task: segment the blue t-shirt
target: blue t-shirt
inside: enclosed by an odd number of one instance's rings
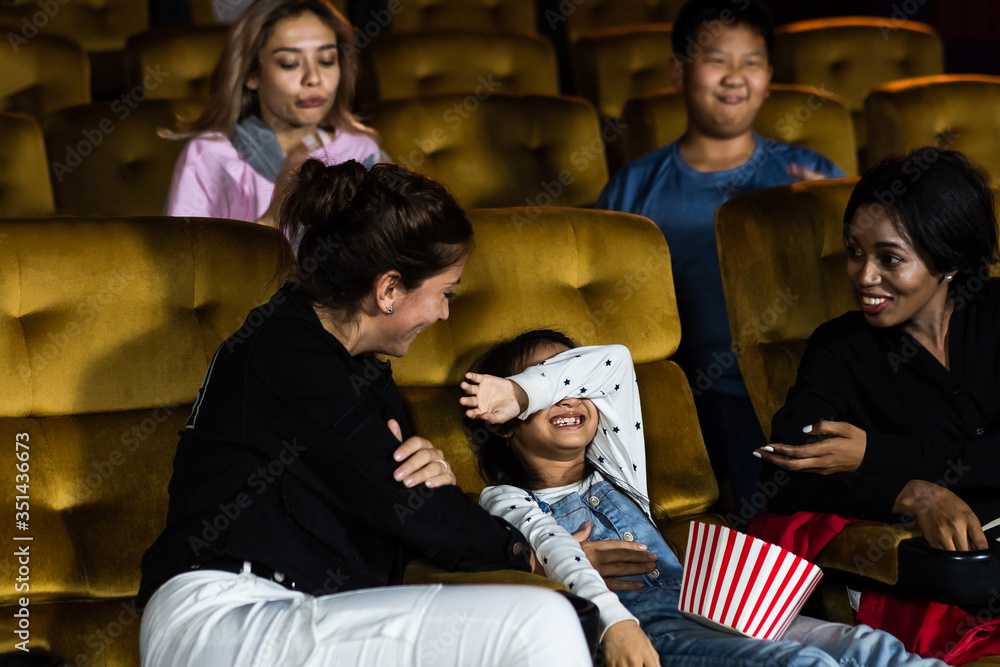
[[[735,169],[716,172],[698,172],[683,161],[678,141],[627,164],[603,190],[595,208],[639,214],[650,219],[663,231],[670,249],[674,282],[682,328],[682,341],[676,357],[693,385],[726,394],[748,395],[732,352],[730,332],[723,291],[713,224],[715,210],[723,203],[736,196],[760,189],[795,183],[797,179],[786,172],[793,163],[829,177],[844,177],[844,173],[827,158],[811,149],[755,136],[757,147],[749,160]]]

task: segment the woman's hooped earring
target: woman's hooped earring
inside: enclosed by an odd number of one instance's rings
[[[386,309],[386,313],[391,315],[393,313],[394,309],[393,305],[391,303]]]

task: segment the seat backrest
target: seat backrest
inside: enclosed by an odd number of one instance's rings
[[[367,38],[373,38],[381,33],[390,20],[392,32],[418,32],[430,30],[487,31],[526,34],[536,34],[534,0],[387,0],[385,10],[373,12],[370,20],[355,27]],[[364,48],[364,43],[359,43],[360,47]]]
[[[30,480],[30,524],[24,533],[9,521],[1,535],[10,544],[14,535],[31,535],[31,640],[70,660],[81,653],[97,664],[119,667],[138,664],[137,615],[130,601],[139,587],[141,555],[161,531],[166,520],[167,488],[178,438],[215,349],[243,323],[249,310],[268,299],[276,287],[276,270],[289,248],[276,230],[243,222],[157,218],[0,219],[0,423],[13,444],[15,435],[24,432]],[[111,646],[89,639],[116,623]],[[14,604],[19,594],[10,586],[0,596],[0,605]],[[2,556],[0,569],[6,569],[15,559]],[[1,651],[17,640],[5,638]]]
[[[842,17],[804,21],[785,25],[776,30],[774,81],[815,86],[843,96],[852,111],[861,111],[866,93],[873,87],[897,79],[943,73],[943,54],[941,40],[932,27],[921,23],[869,17]]]
[[[21,114],[0,113],[0,193],[0,217],[39,216],[55,214],[55,206],[49,177],[42,131],[37,122],[29,116]]]
[[[421,334],[405,357],[393,361],[394,376],[409,407],[417,432],[448,453],[464,490],[478,492],[485,484],[477,472],[470,443],[476,438],[463,425],[458,384],[473,361],[494,343],[529,329],[555,327],[584,345],[619,343],[630,348],[635,364],[643,406],[651,499],[674,517],[705,511],[714,502],[718,492],[704,448],[691,393],[683,372],[667,358],[676,350],[680,336],[667,244],[660,230],[647,219],[622,213],[554,207],[545,209],[516,208],[469,211],[475,230],[476,247],[464,272],[449,319],[431,326]]]
[[[125,48],[130,80],[133,86],[144,86],[149,99],[189,98],[207,102],[211,76],[224,47],[229,29],[227,25],[208,25],[176,28],[161,28],[129,37]]]
[[[7,44],[0,45],[0,70],[3,74],[0,78],[0,110],[26,113],[40,120],[45,113],[70,106],[88,103],[90,99],[90,66],[86,54],[80,46],[69,39],[44,35],[37,35],[22,45],[13,41]]]
[[[818,325],[857,307],[852,288],[846,278],[846,254],[843,241],[843,213],[857,179],[835,179],[767,189],[735,197],[716,210],[715,228],[724,290],[732,337],[744,380],[765,434],[769,434],[771,417],[784,402],[788,389],[792,386],[807,339]]]
[[[196,116],[199,104],[188,101],[147,100],[130,107],[119,99],[109,104],[102,102],[61,110],[46,116],[44,123],[46,147],[50,159],[51,179],[58,213],[66,215],[159,215],[163,210],[175,163],[185,141],[162,138],[156,133],[161,129],[175,129],[177,113],[187,117]]]
[[[815,86],[842,96],[847,102],[854,118],[856,143],[862,152],[867,144],[867,129],[862,111],[864,97],[871,88],[896,79],[943,73],[943,48],[940,37],[932,27],[922,23],[893,19],[866,17],[840,17],[805,21],[785,25],[776,30],[774,81]]]
[[[854,126],[845,101],[838,96],[816,88],[789,84],[771,84],[770,92],[754,122],[754,130],[763,137],[808,147],[818,151],[830,159],[848,175],[857,175],[857,154],[854,142]],[[682,95],[678,91],[670,90],[630,100],[626,104],[622,114],[623,135],[622,140],[626,162],[680,139],[687,126],[687,113]]]
[[[32,572],[32,601],[73,598],[96,599],[135,594],[139,581],[139,558],[160,532],[166,517],[167,487],[177,439],[213,354],[224,339],[239,328],[250,309],[267,300],[276,288],[277,269],[287,247],[276,230],[243,222],[155,218],[79,219],[53,218],[0,220],[0,284],[4,285],[0,308],[0,421],[7,433],[29,433],[31,450],[31,527],[50,548],[41,567]],[[9,604],[14,591],[7,588],[0,604]],[[8,543],[13,526],[3,528]]]
[[[1000,185],[1000,113],[1000,77],[979,75],[942,75],[902,80],[883,85],[872,91],[865,100],[865,113],[869,128],[868,157],[872,165],[886,158],[902,155],[921,146],[936,146],[960,151],[989,171],[995,185]]]
[[[220,23],[220,16],[222,22],[231,22],[237,18],[245,5],[249,4],[250,0],[230,0],[223,2],[219,0],[187,0],[191,10],[192,20],[195,25],[215,25]],[[347,0],[330,0],[334,7],[347,17]],[[219,11],[219,17],[215,13]]]
[[[543,208],[550,205],[585,206],[595,203],[608,177],[599,119],[592,106],[580,98],[533,95],[518,96],[497,94],[484,87],[480,92],[466,95],[450,95],[383,101],[372,106],[365,115],[373,127],[380,133],[382,149],[397,163],[442,181],[466,208],[525,205]]]
[[[372,99],[388,99],[450,93],[481,93],[487,86],[502,93],[525,94],[559,94],[558,66],[555,51],[550,42],[534,35],[463,31],[423,31],[386,34],[361,51],[361,57],[367,61],[368,67],[362,69],[372,74],[378,91],[372,95]]]
[[[576,91],[595,106],[602,117],[617,118],[621,116],[623,106],[628,100],[671,86],[670,66],[673,55],[670,24],[654,24],[626,26],[592,31],[580,37],[572,46]]]
[[[77,41],[86,51],[113,51],[122,49],[128,36],[149,29],[148,3],[131,0],[88,0],[84,2],[68,0],[49,1],[45,2],[22,2],[0,5],[0,24],[6,33],[11,30],[17,38],[22,38],[32,41],[37,34],[62,36]]]
[[[574,2],[560,2],[556,8],[546,11],[543,16],[543,21],[554,29],[564,24],[568,39],[571,43],[592,32],[614,27],[628,27],[633,28],[648,24],[673,22],[685,0],[588,0],[584,2]]]

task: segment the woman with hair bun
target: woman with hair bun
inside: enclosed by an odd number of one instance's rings
[[[179,123],[181,131],[168,136],[190,139],[177,161],[164,213],[171,216],[228,218],[275,225],[274,214],[268,209],[279,173],[290,171],[308,155],[331,165],[354,159],[369,167],[381,159],[375,132],[352,116],[357,68],[352,26],[327,0],[255,0],[232,27],[223,52],[213,74],[209,104],[197,120]]]
[[[191,665],[590,665],[590,654],[575,610],[564,597],[539,587],[401,586],[406,561],[419,556],[447,570],[539,569],[523,535],[501,519],[491,517],[462,492],[442,452],[413,433],[387,363],[374,355],[402,356],[422,329],[449,315],[449,300],[472,247],[472,228],[462,210],[437,182],[390,164],[377,164],[369,171],[354,160],[331,168],[311,159],[301,167],[296,186],[281,208],[281,229],[300,241],[295,278],[249,315],[241,333],[224,341],[212,361],[176,453],[166,528],[143,558],[139,603],[146,606],[141,629],[142,664],[151,667]]]

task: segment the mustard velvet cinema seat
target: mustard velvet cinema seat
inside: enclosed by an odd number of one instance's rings
[[[213,5],[223,10],[223,16],[233,13],[235,13],[230,2],[220,3],[219,0],[187,0],[190,7],[193,21],[195,25],[216,25],[220,23],[215,14]],[[331,3],[343,14],[347,15],[347,0],[331,0]]]
[[[472,93],[486,84],[502,93],[525,94],[559,94],[559,86],[556,53],[550,42],[535,35],[472,31],[424,31],[412,33],[389,33],[375,41],[360,54],[368,66],[363,69],[371,81],[367,99],[391,99],[450,93]]]
[[[57,212],[64,215],[158,215],[162,213],[176,160],[184,145],[184,140],[171,140],[158,136],[158,130],[176,128],[176,113],[190,118],[197,114],[199,103],[182,100],[132,100],[131,105],[118,100],[110,103],[102,102],[61,110],[48,115],[43,125]]]
[[[0,70],[3,74],[0,78],[0,110],[25,113],[39,119],[46,113],[58,109],[90,102],[90,66],[85,53],[77,43],[64,38],[45,35],[37,35],[24,45],[0,44]]]
[[[92,64],[94,95],[98,100],[119,95],[125,83],[122,54],[126,37],[149,29],[148,3],[131,0],[88,0],[84,2],[73,0],[16,0],[11,3],[0,4],[0,25],[11,43],[33,42],[36,34],[62,37],[73,40],[82,46]]]
[[[629,347],[636,366],[644,415],[650,494],[661,530],[684,549],[689,519],[721,521],[716,515],[704,516],[719,494],[705,450],[690,389],[682,370],[668,358],[675,352],[681,334],[673,288],[669,252],[663,235],[649,219],[622,213],[553,207],[541,209],[523,207],[469,211],[475,230],[476,247],[466,267],[448,319],[425,330],[402,359],[393,360],[394,377],[409,408],[416,432],[446,451],[464,491],[477,493],[485,486],[477,471],[469,442],[475,437],[463,426],[459,384],[472,361],[498,340],[535,328],[557,328],[584,345],[620,343]]]
[[[564,24],[568,39],[571,43],[592,32],[617,27],[635,28],[646,24],[669,23],[674,20],[685,0],[588,0],[584,2],[579,0],[560,0],[555,10],[545,11],[543,21],[553,28],[557,28],[560,24]]]
[[[222,52],[229,29],[227,25],[210,25],[206,26],[188,26],[177,28],[161,28],[128,37],[125,50],[131,86],[146,85],[148,99],[195,99],[204,103],[208,100],[211,75]],[[150,86],[145,82],[155,81],[156,85]]]
[[[869,129],[868,160],[873,164],[892,156],[903,155],[915,148],[932,145],[960,151],[986,169],[992,177],[994,186],[1000,185],[1000,105],[1000,77],[980,75],[941,75],[895,81],[876,88],[865,99],[865,114]]]
[[[814,87],[789,84],[771,84],[770,92],[754,122],[754,130],[763,137],[804,146],[817,150],[829,158],[849,176],[857,175],[857,153],[854,140],[854,127],[846,101],[836,95]],[[659,92],[629,100],[624,107],[621,118],[623,127],[622,144],[625,162],[630,161],[679,139],[687,127],[687,113],[682,95],[673,90]]]
[[[381,101],[366,111],[367,120],[380,133],[382,149],[397,163],[442,181],[466,208],[501,206],[590,206],[596,201],[608,178],[602,135],[610,129],[601,127],[595,109],[582,98],[534,95],[502,95],[483,83],[474,93]]]
[[[0,112],[0,208],[0,217],[36,216],[51,215],[56,211],[48,173],[48,167],[41,128],[31,116]]]
[[[382,17],[390,18],[392,32],[418,32],[431,30],[476,31],[490,31],[535,35],[535,0],[388,0],[384,12],[372,13],[372,20],[359,27],[367,37],[372,38],[381,33],[380,27],[384,28]],[[364,48],[364,44],[359,42],[358,47]]]
[[[855,133],[858,146],[863,149],[867,143],[867,134],[862,113],[864,98],[869,89],[886,82],[903,78],[941,74],[943,70],[943,50],[940,38],[933,28],[925,24],[895,19],[864,17],[841,17],[803,21],[779,27],[776,31],[774,67],[774,81],[815,86],[842,96],[848,103],[855,120]]]
[[[758,191],[732,199],[716,211],[715,227],[728,315],[739,366],[765,434],[770,432],[772,415],[780,408],[794,380],[807,339],[818,325],[857,307],[853,291],[846,277],[846,254],[843,241],[843,213],[857,179],[832,179]],[[1000,553],[976,554],[936,551],[909,538],[920,537],[919,529],[866,521],[846,527],[814,561],[832,578],[859,585],[896,586],[904,592],[946,603],[972,605],[977,609],[993,595]],[[828,597],[828,611],[838,608],[846,614],[838,620],[853,622],[842,594],[840,603]],[[695,378],[691,385],[702,390],[708,378]],[[995,266],[992,275],[1000,275]]]
[[[589,32],[578,39],[572,46],[576,91],[595,106],[602,117],[617,118],[621,116],[623,107],[628,100],[672,85],[670,67],[673,56],[670,24],[659,23],[645,25],[610,28]]]
[[[9,469],[4,478],[14,485],[15,437],[26,433],[29,516],[26,530],[16,529],[13,516],[2,527],[5,544],[29,547],[27,590],[13,588],[21,565],[10,546],[0,558],[4,584],[0,601],[0,652],[15,650],[18,598],[29,597],[30,647],[49,650],[73,665],[132,667],[138,664],[138,615],[132,601],[140,581],[140,557],[164,527],[168,484],[177,442],[212,355],[223,340],[240,326],[250,309],[266,301],[277,287],[273,277],[288,247],[274,229],[232,221],[156,218],[0,219],[0,430],[11,451],[3,458]],[[14,536],[31,536],[33,541],[14,542]]]

